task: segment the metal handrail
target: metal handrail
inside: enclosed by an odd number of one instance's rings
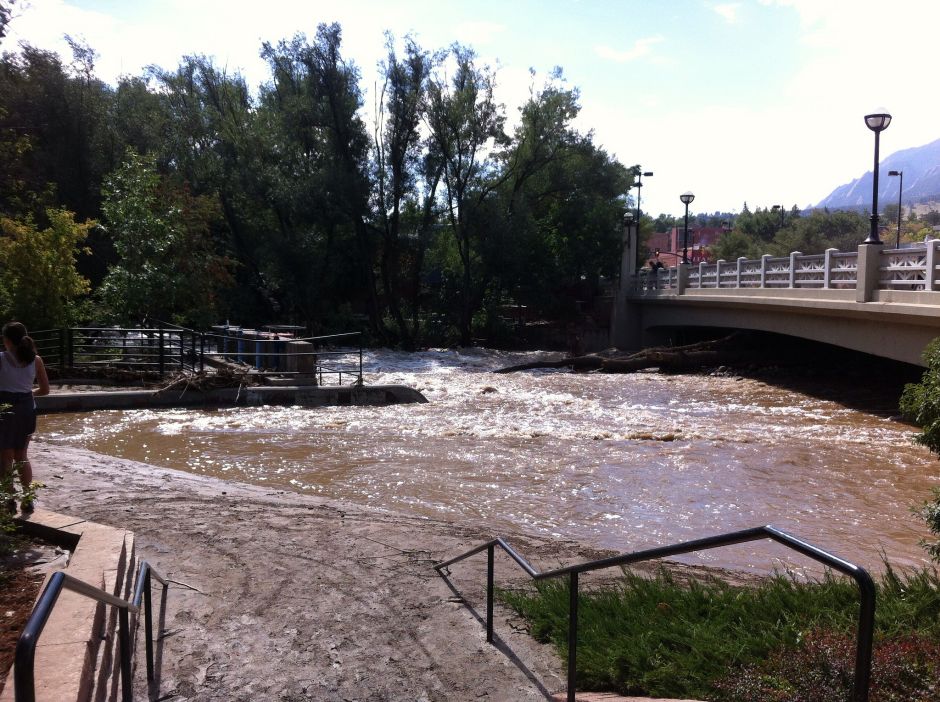
[[[129,614],[139,614],[141,596],[145,603],[145,622],[147,637],[147,660],[148,680],[153,680],[152,616],[150,592],[151,574],[167,589],[167,581],[146,562],[142,562],[138,574],[138,580],[133,601],[129,602],[67,574],[63,571],[57,571],[50,578],[39,598],[17,642],[14,663],[14,693],[16,702],[35,702],[35,650],[40,636],[63,589],[72,591],[101,603],[117,607],[119,611],[119,642],[121,674],[122,702],[133,702],[133,691],[131,667],[131,640]]]
[[[868,702],[870,683],[874,626],[875,596],[874,582],[866,570],[814,546],[771,525],[767,525],[661,547],[628,553],[543,572],[537,570],[502,538],[498,537],[458,556],[433,566],[439,573],[447,567],[485,550],[488,557],[486,639],[489,644],[493,641],[494,565],[494,553],[497,546],[507,553],[534,581],[567,575],[570,581],[567,677],[567,702],[575,702],[577,646],[578,581],[579,574],[610,567],[626,565],[768,538],[854,579],[859,588],[860,600],[853,695],[852,702]]]

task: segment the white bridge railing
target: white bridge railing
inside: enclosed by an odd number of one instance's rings
[[[677,290],[710,288],[719,289],[761,288],[766,289],[856,289],[859,281],[859,251],[843,252],[829,248],[824,254],[805,255],[799,252],[792,253],[787,257],[763,256],[759,259],[740,258],[735,261],[720,260],[715,263],[700,263],[696,266],[688,266],[684,281],[680,268],[661,269],[656,272],[642,271],[630,277],[627,291],[635,293],[653,290]],[[879,290],[938,291],[937,265],[940,261],[940,239],[928,241],[910,248],[881,250],[878,254],[878,276],[872,288]]]

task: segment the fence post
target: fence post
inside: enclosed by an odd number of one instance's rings
[[[74,368],[74,332],[72,328],[68,328],[66,341],[67,343],[67,361],[69,370]]]
[[[737,258],[736,283],[736,288],[742,288],[742,278],[743,264],[747,259],[742,256]]]
[[[926,265],[925,276],[925,290],[930,291],[936,290],[936,248],[938,240],[933,239],[929,239],[925,242],[926,246],[926,256],[925,261]]]
[[[832,280],[833,254],[838,252],[838,249],[834,248],[826,248],[824,255],[824,267],[823,288],[827,289],[831,288]]]
[[[578,609],[578,572],[573,570],[570,574],[569,595],[569,620],[568,645],[567,698],[568,702],[576,702],[576,676]]]
[[[364,385],[363,370],[363,339],[361,331],[359,337],[359,378],[358,385],[360,386]]]
[[[205,333],[201,332],[199,335],[200,339],[200,347],[199,360],[200,372],[204,372],[205,348]]]
[[[795,251],[790,253],[789,276],[789,288],[796,288],[796,270],[798,257],[802,255],[802,252]]]
[[[719,289],[722,287],[721,272],[722,274],[722,264],[726,263],[725,259],[720,259],[716,261],[716,288]]]
[[[59,333],[59,343],[58,364],[60,372],[65,370],[66,365],[65,350],[67,328],[60,328]]]
[[[161,378],[163,378],[165,369],[165,357],[164,336],[162,323],[158,325],[159,358],[158,356],[159,366],[159,374]]]
[[[768,260],[772,257],[768,254],[761,255],[760,283],[760,288],[766,288],[766,280]]]
[[[706,286],[704,286],[704,268],[705,264],[704,261],[700,261],[698,265],[698,271],[699,275],[698,280],[698,288],[702,288]]]

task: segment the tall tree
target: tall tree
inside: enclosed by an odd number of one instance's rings
[[[420,274],[433,217],[431,213],[443,167],[439,160],[428,159],[419,130],[425,113],[427,83],[431,68],[431,57],[408,36],[405,41],[404,57],[398,58],[392,35],[387,35],[387,58],[379,65],[384,84],[378,97],[374,153],[376,215],[383,242],[380,263],[384,300],[395,326],[399,340],[407,348],[414,348],[418,334]],[[410,322],[401,302],[410,307]],[[425,190],[423,199],[418,193],[422,184]]]
[[[475,226],[477,215],[500,182],[497,176],[497,165],[492,156],[493,150],[508,145],[508,138],[503,129],[505,121],[504,108],[494,98],[495,74],[489,66],[478,66],[475,51],[457,44],[438,56],[438,68],[429,81],[427,119],[435,154],[443,165],[443,181],[446,218],[455,241],[461,269],[459,292],[460,303],[457,323],[461,344],[470,345],[472,337],[472,318],[482,299],[483,291],[475,283],[473,272],[478,259],[478,246],[487,235],[485,228]],[[453,68],[453,77],[448,79],[447,68]]]

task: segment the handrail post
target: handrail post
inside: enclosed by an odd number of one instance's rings
[[[59,346],[58,365],[60,371],[64,371],[66,366],[65,349],[65,345],[67,329],[62,327],[59,331]]]
[[[488,565],[487,578],[487,601],[486,624],[486,640],[489,644],[493,642],[493,624],[494,602],[494,560],[495,544],[490,544],[487,549],[487,561]]]
[[[152,636],[152,608],[151,577],[150,570],[148,567],[144,580],[144,587],[143,598],[145,610],[146,655],[147,675],[147,679],[151,681],[154,679],[154,656]]]
[[[576,677],[578,613],[578,595],[579,583],[578,571],[572,571],[570,575],[569,594],[569,622],[568,639],[567,702],[576,702],[575,696],[576,692]]]
[[[122,697],[123,702],[133,702],[133,692],[131,658],[131,650],[129,620],[129,614],[126,606],[119,608],[119,642],[121,661]]]
[[[364,383],[363,372],[363,338],[361,332],[359,335],[359,384],[361,387]]]
[[[872,653],[874,629],[874,618],[876,591],[873,583],[867,572],[863,571],[859,574],[865,576],[856,578],[860,593],[860,601],[857,650],[853,696],[854,702],[868,702],[870,690],[870,679],[872,663]]]
[[[736,283],[735,287],[739,289],[742,287],[742,283],[743,263],[747,260],[746,257],[741,256],[737,258],[736,279]]]
[[[205,333],[201,332],[199,335],[200,339],[199,366],[200,373],[204,371],[205,349]]]
[[[34,623],[32,616],[28,621],[16,644],[14,666],[14,693],[16,702],[35,702],[35,682],[34,678],[35,658],[35,651],[38,637],[42,630],[61,592],[65,576],[64,571],[56,571],[50,578],[33,609],[34,615],[38,614],[42,619]]]

